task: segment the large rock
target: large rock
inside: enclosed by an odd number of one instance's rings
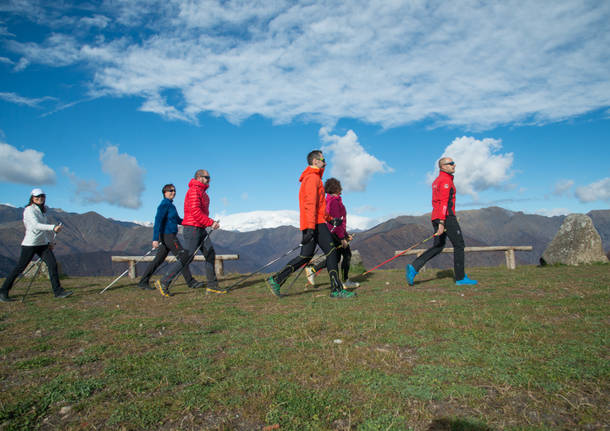
[[[553,239],[544,252],[541,259],[541,263],[575,265],[609,261],[603,250],[601,238],[590,217],[584,214],[570,214],[565,219],[558,232]]]

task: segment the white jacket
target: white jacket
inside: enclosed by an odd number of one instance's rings
[[[27,246],[36,246],[49,244],[53,239],[52,233],[55,226],[54,224],[48,224],[46,214],[44,214],[36,204],[31,204],[26,207],[23,213],[23,221],[26,230],[24,239],[20,245]]]

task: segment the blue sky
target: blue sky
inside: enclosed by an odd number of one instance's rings
[[[296,223],[298,179],[310,149],[323,148],[329,163],[325,177],[334,176],[341,180],[352,227],[364,228],[400,214],[422,214],[430,211],[430,183],[438,157],[449,155],[457,162],[458,211],[495,205],[517,211],[553,215],[610,208],[610,168],[607,160],[610,137],[610,1],[495,2],[355,1],[340,2],[173,0],[62,2],[11,0],[0,2],[0,203],[23,207],[33,186],[44,187],[49,205],[73,212],[93,211],[119,220],[152,221],[164,183],[174,183],[178,190],[176,201],[180,214],[186,185],[197,168],[211,171],[211,212],[225,228],[242,230]]]

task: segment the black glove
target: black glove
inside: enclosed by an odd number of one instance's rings
[[[312,229],[306,229],[302,231],[302,240],[301,245],[304,245],[312,241],[314,237],[314,230]]]

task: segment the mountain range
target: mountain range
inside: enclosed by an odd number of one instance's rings
[[[65,228],[58,234],[55,252],[64,274],[78,276],[108,276],[121,273],[126,267],[124,263],[111,263],[111,255],[143,255],[151,248],[152,228],[139,224],[114,220],[93,212],[78,214],[51,208],[48,213],[50,223],[62,222]],[[559,229],[565,216],[549,217],[510,211],[499,207],[491,207],[482,209],[457,212],[467,246],[488,245],[533,245],[533,252],[516,252],[517,264],[537,264],[542,253]],[[228,272],[251,272],[296,246],[302,236],[297,228],[288,226],[245,232],[217,230],[211,234],[217,254],[236,253],[240,255],[239,261],[227,261],[224,268]],[[394,255],[394,251],[404,249],[431,235],[430,215],[419,216],[399,216],[378,225],[368,230],[356,233],[351,248],[360,252],[365,267],[370,268]],[[0,204],[0,277],[5,277],[17,260],[24,231],[22,220],[23,209]],[[595,210],[588,213],[600,235],[606,252],[610,251],[610,210]],[[468,253],[466,257],[466,266],[495,266],[504,264],[504,252]],[[442,254],[427,265],[434,268],[452,268],[452,255]],[[405,264],[413,260],[414,256],[404,256],[391,262],[383,268],[404,268]],[[269,271],[278,270],[293,254],[268,267]],[[192,268],[195,273],[202,273],[201,264],[194,263]]]

